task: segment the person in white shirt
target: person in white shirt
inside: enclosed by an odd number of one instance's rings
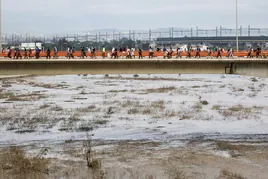
[[[67,53],[66,57],[69,58],[70,58],[70,47],[67,48]]]
[[[131,55],[131,59],[132,57],[135,58],[135,48],[132,48]]]
[[[115,58],[115,48],[113,47],[112,49],[112,53],[111,58]]]
[[[58,52],[56,45],[54,48],[54,58],[58,58],[58,54],[57,56]]]
[[[127,48],[127,53],[126,58],[131,58],[130,48]]]

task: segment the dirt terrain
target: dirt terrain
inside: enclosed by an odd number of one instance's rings
[[[6,179],[10,178],[35,179],[55,178],[134,179],[243,179],[268,179],[268,108],[267,104],[268,92],[268,79],[251,77],[219,75],[77,75],[75,76],[25,76],[0,79],[0,178]]]

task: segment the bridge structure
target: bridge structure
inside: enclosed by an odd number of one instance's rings
[[[234,36],[219,36],[217,37],[178,37],[168,38],[170,37],[157,38],[157,43],[166,42],[172,43],[176,42],[183,43],[199,43],[203,42],[214,43],[235,43],[236,41],[236,37]],[[240,36],[239,38],[239,42],[242,43],[267,43],[268,41],[268,36]]]
[[[268,59],[248,59],[244,58],[224,59],[207,59],[203,58],[197,59],[162,59],[158,58],[152,59],[145,58],[147,59],[20,59],[16,60],[0,59],[0,75],[25,75],[29,74],[34,75],[51,75],[80,74],[232,74],[262,77],[268,77]]]

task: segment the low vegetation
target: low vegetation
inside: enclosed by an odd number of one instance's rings
[[[177,167],[173,167],[174,166],[170,167],[170,168],[166,170],[166,173],[165,171],[166,177],[167,175],[169,179],[190,179],[190,178],[185,171]]]
[[[233,151],[244,152],[248,150],[254,150],[254,146],[248,145],[236,145],[229,143],[231,142],[223,141],[217,141],[216,143],[216,147],[218,150],[227,151],[225,150]]]
[[[122,90],[111,90],[107,92],[114,93],[121,93],[128,92],[128,90],[124,90],[126,89]]]
[[[176,90],[176,87],[174,86],[167,86],[169,87],[164,87],[156,88],[146,89],[145,92],[148,93],[165,93]]]
[[[221,170],[219,179],[247,179],[241,175],[230,171],[225,169]]]
[[[0,99],[2,99],[11,98],[15,96],[15,94],[11,92],[0,92]]]
[[[42,153],[43,155],[45,151],[40,152],[40,154],[35,157],[28,157],[22,149],[17,147],[11,147],[8,149],[6,149],[1,152],[0,157],[0,177],[6,178],[31,179],[46,179],[49,173],[48,166],[49,168],[49,163],[50,163],[48,159],[43,158]]]

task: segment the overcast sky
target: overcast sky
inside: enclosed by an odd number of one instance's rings
[[[130,1],[124,0],[2,0],[2,21],[3,33],[21,33],[44,34],[54,34],[83,32],[95,29],[120,29],[124,30],[131,29],[154,29],[158,28],[175,27],[185,28],[198,26],[201,28],[214,28],[221,25],[227,28],[235,28],[235,0],[153,0],[134,0]],[[268,0],[239,0],[239,25],[246,27],[250,24],[253,27],[268,27]]]

